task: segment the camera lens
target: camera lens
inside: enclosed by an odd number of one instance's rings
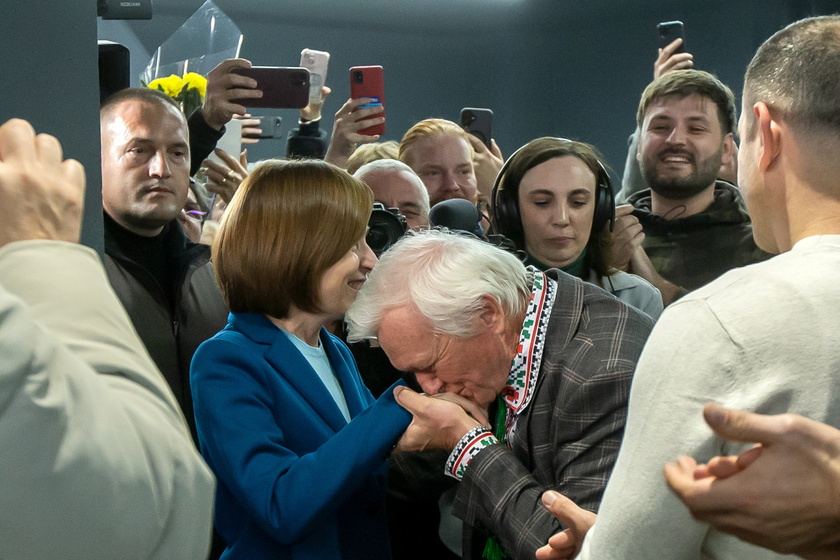
[[[354,77],[355,83],[359,84],[363,83],[363,72],[359,71],[354,72]]]
[[[366,237],[366,242],[371,249],[378,257],[399,239],[406,231],[406,226],[405,217],[396,209],[386,209],[383,204],[378,202],[374,204],[372,213],[368,224],[369,228]]]

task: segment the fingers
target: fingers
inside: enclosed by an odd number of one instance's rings
[[[654,79],[658,78],[665,73],[669,71],[693,67],[693,55],[686,52],[673,54],[683,43],[683,39],[679,38],[663,48],[659,49],[657,58],[654,64]]]
[[[495,140],[491,138],[491,146],[490,150],[492,154],[500,159],[504,159],[501,151]]]
[[[32,126],[24,120],[13,119],[0,126],[0,247],[15,241],[38,239],[49,239],[74,242],[79,242],[85,183],[85,173],[81,164],[74,160],[62,161],[63,155],[61,145],[55,137],[45,134],[36,135]]]
[[[228,98],[247,97],[256,97],[248,94],[253,92],[258,86],[258,82],[253,78],[236,73],[233,70],[237,68],[249,68],[252,66],[249,60],[243,59],[228,59],[216,66],[208,75],[208,92],[211,90],[235,90],[236,95],[229,95]],[[245,114],[244,110],[239,114]]]
[[[373,102],[372,98],[362,97],[363,98],[350,99],[336,112],[335,116],[336,118],[343,117],[355,112],[355,118],[365,118],[380,113],[384,110],[381,106],[362,109],[358,108]]]
[[[397,386],[394,390],[395,401],[414,415],[418,408],[422,402],[422,396],[405,386]]]
[[[707,463],[705,471],[708,475],[718,478],[728,478],[742,471],[737,462],[738,456],[726,456],[724,457],[714,457]]]
[[[744,442],[758,442],[767,444],[777,440],[782,434],[785,428],[785,420],[780,416],[766,416],[733,409],[729,409],[714,403],[705,405],[703,413],[705,420],[717,435],[728,440]]]
[[[34,129],[28,122],[21,119],[11,119],[0,127],[0,160],[5,161],[12,159],[21,159],[25,157],[31,157],[35,155],[33,150],[35,135]]]
[[[234,157],[221,148],[215,148],[214,153],[232,170],[241,174],[244,170],[242,165],[239,159]],[[218,167],[223,167],[211,160],[207,160],[208,163]],[[220,172],[227,175],[227,170],[221,169]]]
[[[202,165],[205,169],[205,174],[209,181],[215,183],[220,184],[226,181],[235,180],[240,180],[243,178],[230,166],[219,163],[209,159],[205,159],[202,163]],[[238,161],[235,166],[239,167]]]
[[[375,141],[379,139],[379,135],[368,135],[360,134],[359,131],[384,123],[386,119],[379,117],[381,118],[368,119],[356,122],[347,126],[346,138],[349,142],[356,143],[367,143]]]
[[[70,159],[62,162],[61,167],[61,173],[65,184],[72,186],[78,193],[80,208],[83,200],[83,196],[86,184],[86,178],[83,165],[78,161],[74,159]]]
[[[247,174],[248,164],[247,157],[248,153],[246,148],[240,153],[239,162],[242,167],[246,172]]]
[[[472,146],[476,155],[477,156],[486,152],[489,152],[488,148],[485,145],[478,137],[471,133],[467,133],[466,135],[469,142]]]
[[[683,38],[679,37],[660,50],[661,55],[666,59],[672,56],[677,49],[682,45],[684,41]]]
[[[207,183],[206,186],[207,191],[218,195],[223,202],[229,204],[233,197],[238,186],[236,184],[225,182],[220,183]]]
[[[44,166],[52,169],[53,172],[59,173],[62,160],[62,149],[58,140],[53,136],[46,134],[38,134],[35,138],[35,152],[37,160]]]
[[[693,56],[689,53],[677,53],[666,60],[660,67],[659,74],[660,76],[670,71],[691,68],[693,67]]]
[[[574,546],[569,544],[570,542],[567,538],[568,532],[566,530],[555,535],[550,538],[548,544],[538,549],[535,556],[537,560],[564,560],[574,558],[576,550]]]
[[[487,428],[492,428],[489,422],[486,412],[474,402],[459,395],[452,393],[439,393],[431,397],[451,402],[458,405],[473,418]]]
[[[624,216],[631,215],[635,209],[633,205],[629,204],[623,204],[616,207],[615,214],[616,212],[616,218],[622,217]]]
[[[688,457],[678,457],[677,462],[667,463],[664,467],[664,474],[668,485],[681,499],[688,493],[700,478],[695,478],[695,472],[698,466],[694,460]],[[709,481],[714,480],[710,477],[700,477]]]

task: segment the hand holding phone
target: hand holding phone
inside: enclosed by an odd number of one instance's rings
[[[350,69],[351,99],[369,98],[370,102],[355,108],[354,110],[362,110],[381,106],[381,114],[376,116],[385,118],[383,70],[381,66],[358,66]],[[358,134],[369,136],[385,134],[385,122],[357,131]]]
[[[475,136],[489,149],[491,148],[493,111],[489,109],[484,108],[464,107],[460,113],[460,126],[467,132]]]
[[[659,37],[659,51],[658,56],[654,64],[654,80],[667,72],[674,70],[688,69],[693,67],[693,55],[685,51],[684,27],[682,22],[678,21],[672,21],[670,22],[663,22],[657,25]]]
[[[275,67],[256,66],[248,68],[233,68],[232,72],[252,78],[257,82],[257,89],[262,90],[262,97],[250,99],[242,98],[231,101],[247,107],[266,108],[302,108],[308,104],[309,94],[309,72],[306,68],[298,67]]]
[[[685,45],[684,26],[683,22],[675,20],[676,21],[662,22],[657,25],[658,35],[659,33],[659,48],[665,48],[674,41],[679,38],[683,38],[683,43],[677,47],[674,53],[681,53],[685,52]]]
[[[257,85],[256,81],[238,74],[237,70],[247,69],[251,67],[250,61],[243,59],[226,59],[207,74],[207,87],[204,102],[200,112],[207,125],[219,131],[235,114],[245,112],[245,97],[261,97],[261,92],[256,89]]]
[[[300,66],[306,68],[310,73],[310,80],[309,103],[320,103],[322,100],[321,88],[326,84],[326,79],[330,54],[327,52],[305,48],[301,51]]]
[[[324,160],[342,168],[346,168],[348,159],[354,152],[358,144],[373,142],[379,139],[378,135],[363,134],[363,131],[374,129],[384,125],[384,119],[381,112],[381,107],[374,107],[360,108],[364,105],[369,103],[369,98],[360,98],[356,99],[349,99],[335,114],[332,133],[328,148]]]

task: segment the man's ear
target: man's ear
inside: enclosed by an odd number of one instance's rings
[[[721,162],[723,164],[729,164],[734,156],[734,137],[733,133],[729,133],[724,136],[723,143],[722,159]]]
[[[758,138],[760,151],[758,164],[761,171],[767,171],[773,164],[778,157],[781,151],[781,129],[778,123],[767,106],[764,102],[757,102],[753,108],[754,115],[758,129]]]
[[[642,137],[641,139],[642,134],[641,129],[639,132],[639,136],[637,140],[636,147],[637,148],[635,156],[636,161],[640,164],[642,163],[642,156],[641,151]]]
[[[483,310],[480,316],[482,323],[492,332],[496,334],[501,334],[505,332],[506,322],[506,318],[504,310],[499,301],[494,297],[488,294],[483,294],[482,299]]]

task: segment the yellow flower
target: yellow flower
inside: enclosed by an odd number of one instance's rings
[[[191,72],[184,75],[182,83],[184,88],[188,88],[197,89],[202,98],[206,95],[207,83],[207,79],[203,76],[199,74]]]
[[[173,74],[168,77],[157,79],[148,84],[148,88],[157,89],[165,93],[169,96],[175,98],[181,91],[184,82],[181,77]]]

